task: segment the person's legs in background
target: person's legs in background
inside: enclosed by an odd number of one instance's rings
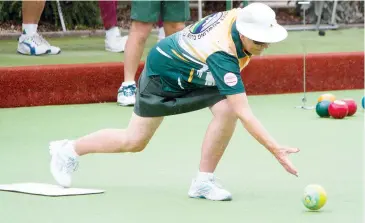
[[[131,7],[131,19],[132,21],[125,49],[124,66],[124,81],[118,91],[117,103],[122,106],[129,106],[135,104],[135,97],[136,89],[135,76],[138,69],[143,52],[144,51],[145,43],[153,27],[153,24],[157,22],[159,17],[160,7],[160,1],[145,1],[133,0]]]
[[[30,55],[54,54],[58,54],[61,52],[60,48],[51,45],[41,36],[37,32],[38,24],[43,11],[45,6],[45,0],[29,1],[23,0],[22,5],[22,18],[23,22],[22,25],[22,33],[19,38],[17,52],[21,54]]]
[[[99,3],[100,12],[104,27],[106,33],[105,42],[105,50],[112,52],[123,52],[125,48],[125,46],[128,36],[124,36],[124,37],[121,36],[119,28],[117,24],[117,1],[102,1],[100,0]]]
[[[162,17],[165,35],[168,36],[173,34],[185,28],[185,23],[190,17],[190,10],[189,1],[187,0],[181,0],[179,1],[167,1],[162,4]]]
[[[146,41],[155,22],[157,22],[162,17],[165,34],[166,37],[184,28],[185,27],[184,23],[190,16],[189,2],[187,0],[174,2],[168,1],[164,2],[158,1],[142,1],[134,0],[132,3],[131,13],[132,25],[130,29],[129,36],[126,44],[124,66],[124,81],[118,91],[118,97],[117,101],[119,105],[125,106],[134,105],[136,88],[135,78],[145,45]]]
[[[133,21],[129,32],[129,36],[126,45],[125,49],[124,66],[124,81],[118,91],[118,96],[117,100],[119,105],[123,106],[127,106],[134,105],[135,103],[136,86],[135,77],[144,49],[146,41],[152,29],[153,23],[141,22],[137,21]]]

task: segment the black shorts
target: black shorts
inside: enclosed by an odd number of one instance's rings
[[[207,87],[181,92],[168,92],[163,90],[160,76],[147,76],[145,69],[139,78],[136,96],[136,102],[134,107],[134,111],[138,116],[145,117],[159,117],[180,114],[198,110],[212,106],[222,100],[226,99],[226,96],[220,94],[217,87]]]

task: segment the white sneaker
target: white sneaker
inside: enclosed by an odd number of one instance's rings
[[[232,197],[231,193],[224,189],[216,181],[216,177],[211,173],[198,173],[198,176],[194,179],[193,180],[188,193],[189,197],[194,198],[204,198],[209,200],[218,201],[228,201],[232,200]]]
[[[118,93],[117,99],[117,103],[122,106],[127,106],[134,105],[136,100],[135,98],[136,96],[136,84],[130,84],[122,83],[122,86],[119,88]]]
[[[50,50],[47,44],[44,43],[42,39],[38,34],[30,35],[22,34],[19,38],[17,52],[21,54],[28,55],[40,55],[47,54]]]
[[[37,33],[36,33],[32,35],[22,34],[19,38],[17,52],[21,54],[28,55],[38,55],[49,54],[53,55],[58,54],[62,51],[61,50],[60,48],[55,46],[51,46],[42,36]]]
[[[70,187],[72,180],[72,173],[77,170],[78,164],[78,159],[77,161],[78,156],[74,150],[74,146],[72,141],[66,140],[59,141],[55,141],[51,142],[49,147],[51,158],[50,166],[50,170],[54,178],[58,184],[64,187]]]
[[[50,45],[44,38],[44,42],[45,40],[49,46],[49,50],[48,54],[51,55],[56,55],[61,53],[61,49],[59,47]]]
[[[122,36],[117,36],[113,37],[107,37],[105,40],[105,49],[106,51],[115,52],[124,52],[126,43],[128,38],[128,36],[120,37]]]
[[[42,37],[44,36],[39,35],[43,43],[49,47],[49,49],[48,54],[52,55],[56,55],[60,53],[61,53],[61,49],[60,48],[56,46],[52,46],[47,40]]]

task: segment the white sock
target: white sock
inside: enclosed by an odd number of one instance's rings
[[[22,31],[25,32],[26,35],[30,35],[30,36],[35,34],[36,33],[37,33],[38,24],[22,24]]]
[[[135,81],[127,81],[122,83],[122,87],[125,86],[135,85],[136,84]]]
[[[107,39],[111,38],[115,38],[116,36],[120,36],[120,32],[118,27],[114,27],[112,28],[108,29],[110,30],[106,30],[106,37]]]
[[[213,173],[203,172],[198,172],[197,175],[196,179],[199,181],[206,181],[213,178],[214,174]]]
[[[65,148],[69,150],[68,152],[70,152],[70,153],[73,157],[77,157],[80,156],[76,153],[75,148],[75,142],[71,140],[68,141],[69,144],[71,144],[67,147]]]

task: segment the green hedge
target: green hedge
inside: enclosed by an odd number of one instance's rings
[[[65,23],[67,29],[74,29],[77,27],[87,27],[92,28],[100,26],[102,24],[101,22],[98,1],[60,1],[61,6]],[[21,24],[22,22],[22,1],[0,1],[0,23],[12,21]],[[42,14],[40,23],[46,23],[53,24],[57,28],[61,28],[61,25],[57,8],[57,1],[47,1],[44,10]]]
[[[20,21],[21,23],[21,2],[19,1],[0,1],[0,22],[14,21],[14,20],[18,22]]]

